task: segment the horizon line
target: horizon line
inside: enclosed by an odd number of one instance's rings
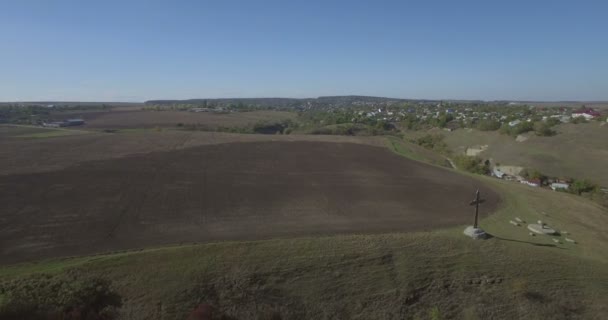
[[[162,98],[148,99],[141,101],[103,100],[47,100],[43,99],[31,100],[26,100],[0,101],[1,104],[17,103],[109,103],[142,104],[151,101],[180,101],[203,100],[235,100],[258,99],[281,99],[304,100],[316,99],[332,97],[352,97],[373,98],[418,101],[452,101],[475,102],[506,102],[529,103],[608,103],[608,100],[571,100],[567,99],[553,100],[528,100],[506,99],[468,99],[446,98],[430,99],[432,98],[402,98],[382,96],[349,94],[351,95],[323,95],[315,97],[306,97],[302,98],[294,97],[277,96],[243,97],[211,97],[189,98],[173,99],[175,98]]]

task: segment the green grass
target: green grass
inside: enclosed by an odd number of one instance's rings
[[[168,247],[68,259],[59,259],[0,268],[0,281],[24,279],[43,272],[59,278],[68,273],[83,278],[98,276],[111,279],[113,289],[123,297],[122,317],[129,319],[185,319],[189,310],[202,301],[211,303],[225,313],[239,319],[266,318],[276,312],[284,318],[327,319],[340,318],[394,318],[535,319],[600,318],[608,312],[605,298],[608,292],[608,239],[603,229],[608,223],[608,211],[583,198],[480,176],[470,175],[492,186],[504,197],[498,211],[480,221],[481,226],[495,237],[484,241],[474,241],[462,235],[464,226],[427,232],[368,235],[348,235],[242,242],[224,242]],[[542,220],[559,229],[569,231],[578,244],[555,244],[550,237],[530,237],[526,229],[508,224],[515,216],[528,221]],[[414,148],[389,138],[389,145],[395,152],[415,158],[424,159]]]
[[[446,159],[440,155],[431,151],[425,149],[419,146],[403,140],[396,137],[387,137],[387,142],[386,146],[392,151],[400,155],[413,160],[427,163],[439,166],[446,167],[450,167]]]

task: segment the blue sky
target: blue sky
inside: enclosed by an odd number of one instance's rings
[[[608,100],[608,1],[431,1],[127,1],[56,1],[0,0],[0,101],[64,100],[93,101],[143,101],[149,99],[170,99],[232,97],[310,97],[348,94],[437,99],[578,100]]]

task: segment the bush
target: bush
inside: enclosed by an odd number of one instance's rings
[[[501,126],[500,122],[499,122],[495,120],[483,120],[479,122],[477,126],[477,129],[481,131],[494,131],[498,130]]]
[[[253,133],[264,134],[272,134],[283,133],[289,127],[293,125],[290,120],[285,120],[283,121],[271,122],[263,121],[259,122],[254,125],[252,129]]]
[[[510,126],[506,123],[501,126],[500,131],[501,133],[506,134],[513,136],[515,136],[534,130],[534,124],[531,122],[524,121],[513,127]]]
[[[570,186],[568,190],[573,193],[576,194],[580,195],[584,193],[591,193],[597,191],[598,187],[598,186],[590,181],[583,179],[585,180],[575,180]]]
[[[537,136],[551,136],[555,135],[556,131],[552,130],[548,123],[541,122],[536,122],[534,125],[534,130]]]
[[[454,157],[453,161],[459,169],[476,174],[480,174],[484,175],[489,174],[490,170],[489,161],[484,161],[478,157],[462,155]]]
[[[427,134],[413,141],[417,144],[425,148],[435,150],[439,152],[446,152],[447,148],[447,144],[444,141],[445,137],[441,134]]]
[[[546,124],[550,127],[556,126],[557,125],[561,123],[561,121],[559,119],[555,118],[549,118],[548,120],[547,118]]]
[[[587,123],[589,122],[583,117],[575,117],[577,118],[573,118],[571,122],[574,124]]]
[[[545,183],[548,177],[537,170],[533,169],[525,168],[520,173],[521,176],[527,179],[532,180],[540,180],[542,185],[543,184]]]
[[[105,320],[117,318],[117,309],[122,305],[121,297],[111,290],[109,281],[99,278],[79,279],[71,275],[51,276],[43,274],[23,279],[19,279],[2,283],[1,289],[0,319],[90,319]]]

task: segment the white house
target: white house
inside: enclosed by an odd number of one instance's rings
[[[520,183],[525,184],[532,187],[539,187],[541,183],[541,181],[536,179],[528,180],[522,179],[524,180],[520,180]]]
[[[572,118],[576,118],[583,117],[587,120],[591,120],[592,119],[600,116],[600,113],[596,111],[591,108],[586,108],[584,107],[572,113]]]
[[[505,174],[505,173],[501,171],[498,169],[494,168],[492,171],[493,176],[495,176],[497,178],[502,179]]]
[[[593,117],[595,116],[585,113],[573,113],[572,116],[572,118],[578,118],[582,117],[586,119],[586,120],[590,120],[596,117]]]
[[[521,123],[521,121],[519,120],[515,120],[510,122],[507,124],[511,127],[517,126],[517,125]]]
[[[569,188],[569,184],[565,183],[557,182],[556,183],[552,183],[550,186],[552,190],[563,189],[567,190]]]

